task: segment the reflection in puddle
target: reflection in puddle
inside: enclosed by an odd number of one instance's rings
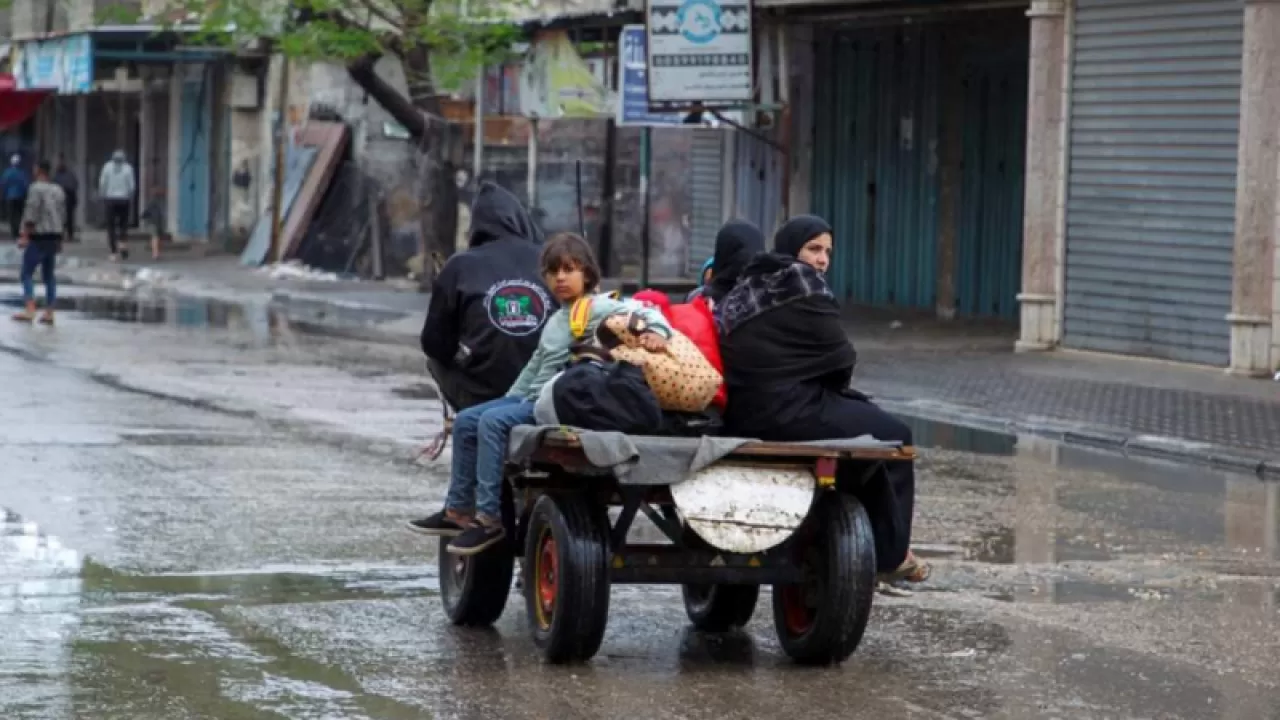
[[[1008,564],[1015,562],[1015,534],[1012,528],[1000,528],[982,532],[967,546],[965,554],[967,559],[985,563]]]
[[[987,455],[1011,456],[1015,453],[1018,437],[1012,434],[995,432],[918,418],[901,414],[900,417],[912,430],[914,444],[918,447],[936,448],[969,452]]]
[[[85,591],[110,595],[119,600],[130,599],[136,601],[157,598],[169,601],[232,602],[239,606],[426,596],[438,595],[439,588],[435,565],[416,567],[391,566],[309,567],[285,566],[265,569],[191,574],[138,575],[119,572],[88,562],[85,574]]]
[[[19,709],[26,707],[65,712],[61,706],[69,699],[63,680],[70,664],[70,643],[79,622],[81,587],[79,554],[12,511],[0,507],[0,639],[0,693],[4,706]]]
[[[439,394],[434,384],[426,383],[418,383],[416,384],[393,388],[390,392],[399,397],[405,399],[430,400],[435,400],[439,399]]]
[[[368,702],[358,683],[328,666],[303,660],[235,618],[249,609],[275,605],[292,611],[316,603],[433,597],[439,593],[433,567],[360,565],[326,566],[283,566],[210,573],[140,575],[122,572],[88,560],[16,513],[0,507],[0,699],[1,717],[78,718],[75,708],[82,696],[90,698],[93,714],[108,708],[131,709],[120,717],[173,717],[168,713],[148,714],[174,697],[188,698],[212,717],[266,717],[257,710],[271,710],[288,717],[364,717],[361,707]],[[385,717],[412,717],[401,711]]]

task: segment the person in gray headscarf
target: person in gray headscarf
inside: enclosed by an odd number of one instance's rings
[[[105,205],[108,237],[113,260],[128,259],[127,237],[130,206],[137,189],[134,170],[127,160],[124,150],[115,150],[111,159],[102,169],[99,180],[98,192]]]

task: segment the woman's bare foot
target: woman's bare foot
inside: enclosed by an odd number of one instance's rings
[[[43,325],[52,326],[55,324],[55,318],[53,310],[47,308],[41,315],[38,322]]]
[[[927,580],[931,572],[930,566],[915,556],[913,552],[909,551],[902,564],[892,572],[879,574],[878,580],[889,583],[904,581],[910,583],[919,583]]]

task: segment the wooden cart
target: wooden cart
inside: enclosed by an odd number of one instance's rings
[[[724,631],[747,624],[756,609],[760,585],[771,585],[774,623],[784,651],[801,664],[824,664],[842,662],[857,648],[868,621],[876,582],[874,542],[867,514],[853,491],[884,470],[886,463],[914,461],[915,449],[872,440],[814,444],[788,444],[691,438],[639,438],[541,428],[516,428],[503,503],[508,541],[471,558],[452,555],[439,548],[442,595],[448,616],[458,625],[490,625],[501,616],[510,592],[515,556],[523,555],[523,590],[533,639],[550,663],[587,661],[598,651],[606,628],[612,583],[681,584],[687,615],[700,631]],[[634,463],[600,463],[600,443],[620,440],[635,449],[635,458],[651,457],[664,462],[638,473]],[[627,535],[641,512],[659,529],[666,543],[629,543]],[[702,457],[678,472],[663,473],[671,457]],[[705,462],[709,446],[715,462]]]

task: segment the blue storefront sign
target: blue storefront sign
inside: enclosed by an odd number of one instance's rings
[[[617,124],[622,126],[665,125],[681,125],[683,116],[678,113],[654,113],[649,111],[649,98],[647,77],[648,63],[645,25],[629,25],[623,27],[619,39],[619,83]]]
[[[92,91],[94,70],[92,37],[86,33],[62,37],[18,43],[14,50],[11,63],[12,72],[19,90],[51,89],[60,94],[84,94]]]

